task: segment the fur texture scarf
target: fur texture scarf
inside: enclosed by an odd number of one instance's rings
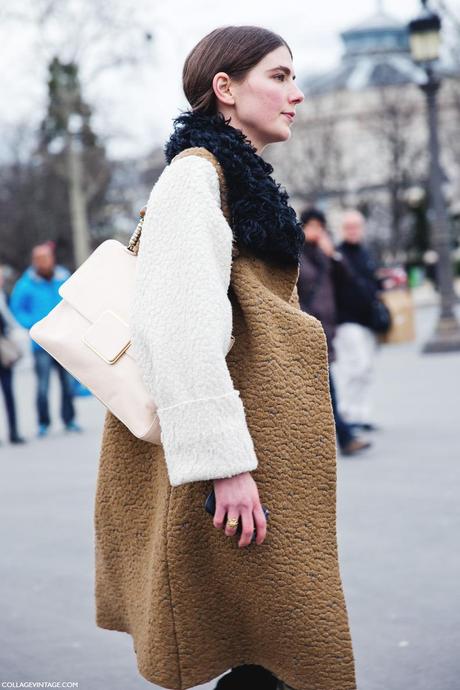
[[[174,131],[165,146],[165,154],[168,165],[180,151],[190,147],[204,147],[216,156],[222,166],[227,184],[232,229],[238,245],[247,249],[259,258],[285,266],[297,264],[304,241],[303,232],[294,210],[288,203],[288,193],[270,176],[274,168],[260,156],[242,131],[231,126],[221,113],[211,116],[187,110],[174,120]]]

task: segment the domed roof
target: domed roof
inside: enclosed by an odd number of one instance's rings
[[[309,78],[303,83],[308,93],[321,93],[339,90],[360,90],[368,88],[421,82],[426,78],[422,69],[413,63],[410,53],[408,31],[407,26],[379,9],[374,15],[340,33],[344,46],[344,52],[339,66],[330,71]]]
[[[341,35],[345,48],[344,59],[353,58],[358,55],[373,53],[404,52],[409,52],[408,27],[381,10],[364,21],[342,32]]]
[[[372,16],[350,28],[345,33],[373,30],[392,29],[400,29],[405,27],[400,21],[384,12],[385,11],[378,11],[372,15]]]

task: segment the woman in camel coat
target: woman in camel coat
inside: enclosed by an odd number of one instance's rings
[[[326,341],[320,322],[299,310],[296,287],[303,234],[285,191],[271,178],[272,167],[259,156],[267,144],[289,140],[295,112],[304,95],[295,85],[291,52],[283,38],[259,27],[225,27],[211,32],[191,51],[184,65],[183,88],[192,109],[176,118],[174,131],[164,148],[168,165],[150,194],[139,251],[131,320],[134,353],[145,382],[157,404],[162,433],[161,447],[137,439],[108,411],[104,425],[95,506],[96,550],[96,618],[98,626],[131,634],[140,674],[153,683],[175,690],[184,690],[233,670],[218,681],[217,688],[293,688],[297,690],[353,690],[355,686],[353,656],[337,558],[335,511],[336,497],[336,454],[334,425],[329,394]],[[214,487],[216,502],[214,519],[204,509],[205,499]],[[261,505],[269,509],[268,522]]]

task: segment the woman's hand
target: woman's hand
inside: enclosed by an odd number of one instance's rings
[[[256,528],[256,543],[261,545],[266,536],[266,519],[260,503],[257,485],[249,471],[231,477],[214,480],[214,489],[216,501],[216,509],[213,521],[214,526],[220,530],[223,526],[226,536],[234,536],[238,527],[229,527],[226,523],[226,518],[241,518],[242,531],[238,545],[242,547],[248,546],[251,542],[254,530]]]

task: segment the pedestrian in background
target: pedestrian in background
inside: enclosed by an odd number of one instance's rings
[[[21,349],[16,340],[13,339],[13,334],[19,326],[9,308],[6,294],[4,290],[4,280],[3,269],[0,268],[0,382],[5,405],[9,434],[9,441],[13,444],[20,444],[25,443],[25,439],[18,433],[17,415],[13,381],[13,370],[15,363],[19,360],[22,355]]]
[[[10,308],[18,322],[28,330],[38,321],[47,315],[61,300],[58,289],[71,273],[64,267],[56,264],[53,243],[48,242],[34,247],[32,251],[32,263],[15,284],[10,299]],[[34,368],[37,380],[37,395],[36,399],[39,429],[38,436],[43,437],[47,435],[51,421],[49,411],[49,382],[51,369],[54,368],[58,374],[61,388],[61,417],[67,431],[81,431],[81,427],[75,422],[75,411],[73,401],[73,377],[47,352],[32,340],[32,352],[34,360]]]
[[[341,254],[335,251],[334,245],[326,227],[326,217],[318,208],[305,209],[301,216],[301,222],[305,237],[305,242],[300,259],[298,286],[299,301],[302,310],[316,317],[322,324],[326,336],[328,351],[329,365],[335,360],[334,340],[337,324],[336,294],[340,289],[340,285],[346,277],[347,273]],[[329,378],[332,404],[339,447],[343,455],[354,455],[370,446],[369,441],[357,437],[353,429],[342,417],[338,407],[335,387],[331,369],[329,369]]]
[[[376,428],[372,418],[371,391],[377,348],[377,336],[373,330],[372,305],[381,286],[376,276],[377,264],[368,249],[364,246],[365,228],[365,219],[358,210],[348,210],[343,214],[341,226],[342,241],[337,248],[347,266],[347,275],[337,291],[338,328],[335,341],[336,359],[334,370],[338,391],[340,411],[346,421],[356,428],[371,431]]]

